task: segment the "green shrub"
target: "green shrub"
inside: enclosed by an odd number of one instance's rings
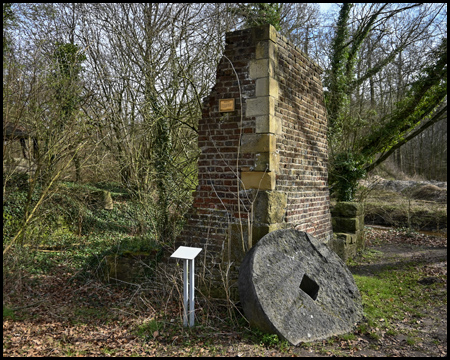
[[[15,319],[15,315],[13,310],[4,305],[3,306],[3,318],[4,320],[9,318],[13,320]]]

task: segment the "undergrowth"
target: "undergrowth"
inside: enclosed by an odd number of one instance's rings
[[[70,327],[79,324],[86,326],[120,322],[130,324],[126,336],[136,336],[140,344],[148,344],[153,348],[180,355],[227,355],[234,344],[253,345],[253,355],[269,354],[295,354],[296,349],[276,335],[262,333],[250,327],[239,311],[234,311],[231,317],[228,305],[221,301],[196,294],[196,327],[182,328],[182,267],[173,262],[158,262],[163,257],[169,255],[166,249],[172,244],[163,244],[155,238],[151,219],[144,218],[151,210],[145,210],[124,190],[115,185],[81,185],[65,184],[65,195],[54,195],[53,200],[69,203],[70,194],[76,193],[71,201],[80,201],[78,210],[68,210],[59,217],[44,214],[36,224],[42,231],[38,240],[15,246],[3,258],[3,319],[14,322],[24,319],[45,318],[54,313],[58,320]],[[441,304],[446,305],[446,275],[437,275],[438,281],[424,288],[418,281],[427,275],[426,264],[399,265],[383,269],[370,275],[353,275],[362,295],[364,318],[352,332],[322,341],[301,344],[298,349],[311,349],[321,354],[326,354],[330,346],[341,346],[332,353],[341,356],[346,348],[352,349],[363,335],[376,342],[387,336],[405,333],[410,343],[417,343],[417,334],[414,329],[415,323],[424,316],[424,309]],[[93,275],[107,256],[152,253],[154,262],[146,264],[152,269],[141,282],[125,289],[101,282]],[[105,210],[89,194],[105,190],[111,191],[115,209]],[[352,267],[375,262],[382,256],[381,252],[369,248],[359,259],[353,260]],[[14,209],[15,204],[20,207],[20,189],[7,199],[7,214],[20,214],[20,210]],[[64,354],[85,354],[88,350],[71,347],[64,350]],[[14,218],[9,218],[3,244],[12,230]],[[406,322],[411,326],[406,330],[398,325]],[[77,217],[81,211],[83,218],[80,223]],[[114,325],[116,330],[122,329],[123,325]],[[47,299],[57,296],[53,303]],[[45,209],[51,210],[51,201]],[[6,339],[7,346],[14,345]],[[82,203],[82,198],[91,199]]]

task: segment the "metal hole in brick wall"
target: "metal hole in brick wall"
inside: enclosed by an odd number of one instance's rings
[[[318,293],[319,289],[319,285],[313,280],[305,274],[304,275],[300,285],[300,289],[304,291],[307,294],[314,300],[316,300]]]

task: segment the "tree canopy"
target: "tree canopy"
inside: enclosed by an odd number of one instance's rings
[[[96,174],[116,178],[138,194],[147,194],[155,189],[159,203],[166,210],[183,206],[196,184],[195,168],[199,150],[196,146],[197,122],[202,110],[202,102],[214,84],[217,64],[223,53],[225,32],[270,23],[324,69],[323,80],[329,123],[329,181],[331,190],[340,199],[353,200],[359,179],[391,156],[401,155],[407,144],[425,136],[439,127],[440,140],[434,144],[433,151],[441,153],[432,164],[446,163],[446,152],[435,147],[446,142],[446,125],[441,125],[446,116],[447,57],[446,4],[350,3],[335,5],[326,14],[321,13],[317,4],[291,3],[195,4],[90,4],[76,3],[34,4],[4,3],[3,8],[3,35],[4,39],[3,96],[4,119],[24,125],[43,142],[47,141],[48,154],[40,147],[42,159],[73,150],[61,144],[87,140],[86,151],[93,160],[84,164]],[[73,166],[80,170],[76,155]],[[420,139],[422,153],[428,152]],[[70,126],[62,126],[70,118]]]
[[[397,93],[404,93],[391,102],[389,111],[380,112],[376,102],[374,79],[377,75],[381,75],[412,42],[421,40],[424,32],[433,20],[432,14],[420,8],[420,4],[402,5],[396,8],[389,8],[389,4],[379,4],[371,7],[360,21],[351,16],[354,4],[344,3],[340,9],[330,49],[330,67],[327,71],[324,83],[327,89],[325,98],[328,112],[329,125],[330,167],[330,185],[339,200],[353,200],[359,179],[383,161],[396,149],[412,138],[412,134],[416,136],[446,115],[447,75],[447,44],[446,33],[441,35],[438,45],[432,48],[426,56],[422,58],[414,72],[414,79],[406,86],[402,86],[401,82],[403,74],[399,73]],[[385,54],[373,61],[376,38],[381,39],[391,19],[401,13],[412,11],[414,26],[406,27],[397,44],[393,44]],[[369,93],[364,94],[360,86],[369,81]],[[365,104],[361,98],[370,95],[370,102]],[[368,65],[363,69],[361,65],[363,61]],[[368,127],[369,131],[363,131]]]

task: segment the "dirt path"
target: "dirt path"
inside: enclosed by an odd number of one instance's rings
[[[371,247],[372,251],[380,253],[376,260],[372,260],[368,264],[353,266],[349,267],[353,274],[364,275],[372,275],[383,270],[384,269],[399,265],[400,263],[406,266],[412,263],[427,263],[431,267],[442,268],[446,268],[447,260],[447,248],[420,247],[408,244],[388,244]]]

